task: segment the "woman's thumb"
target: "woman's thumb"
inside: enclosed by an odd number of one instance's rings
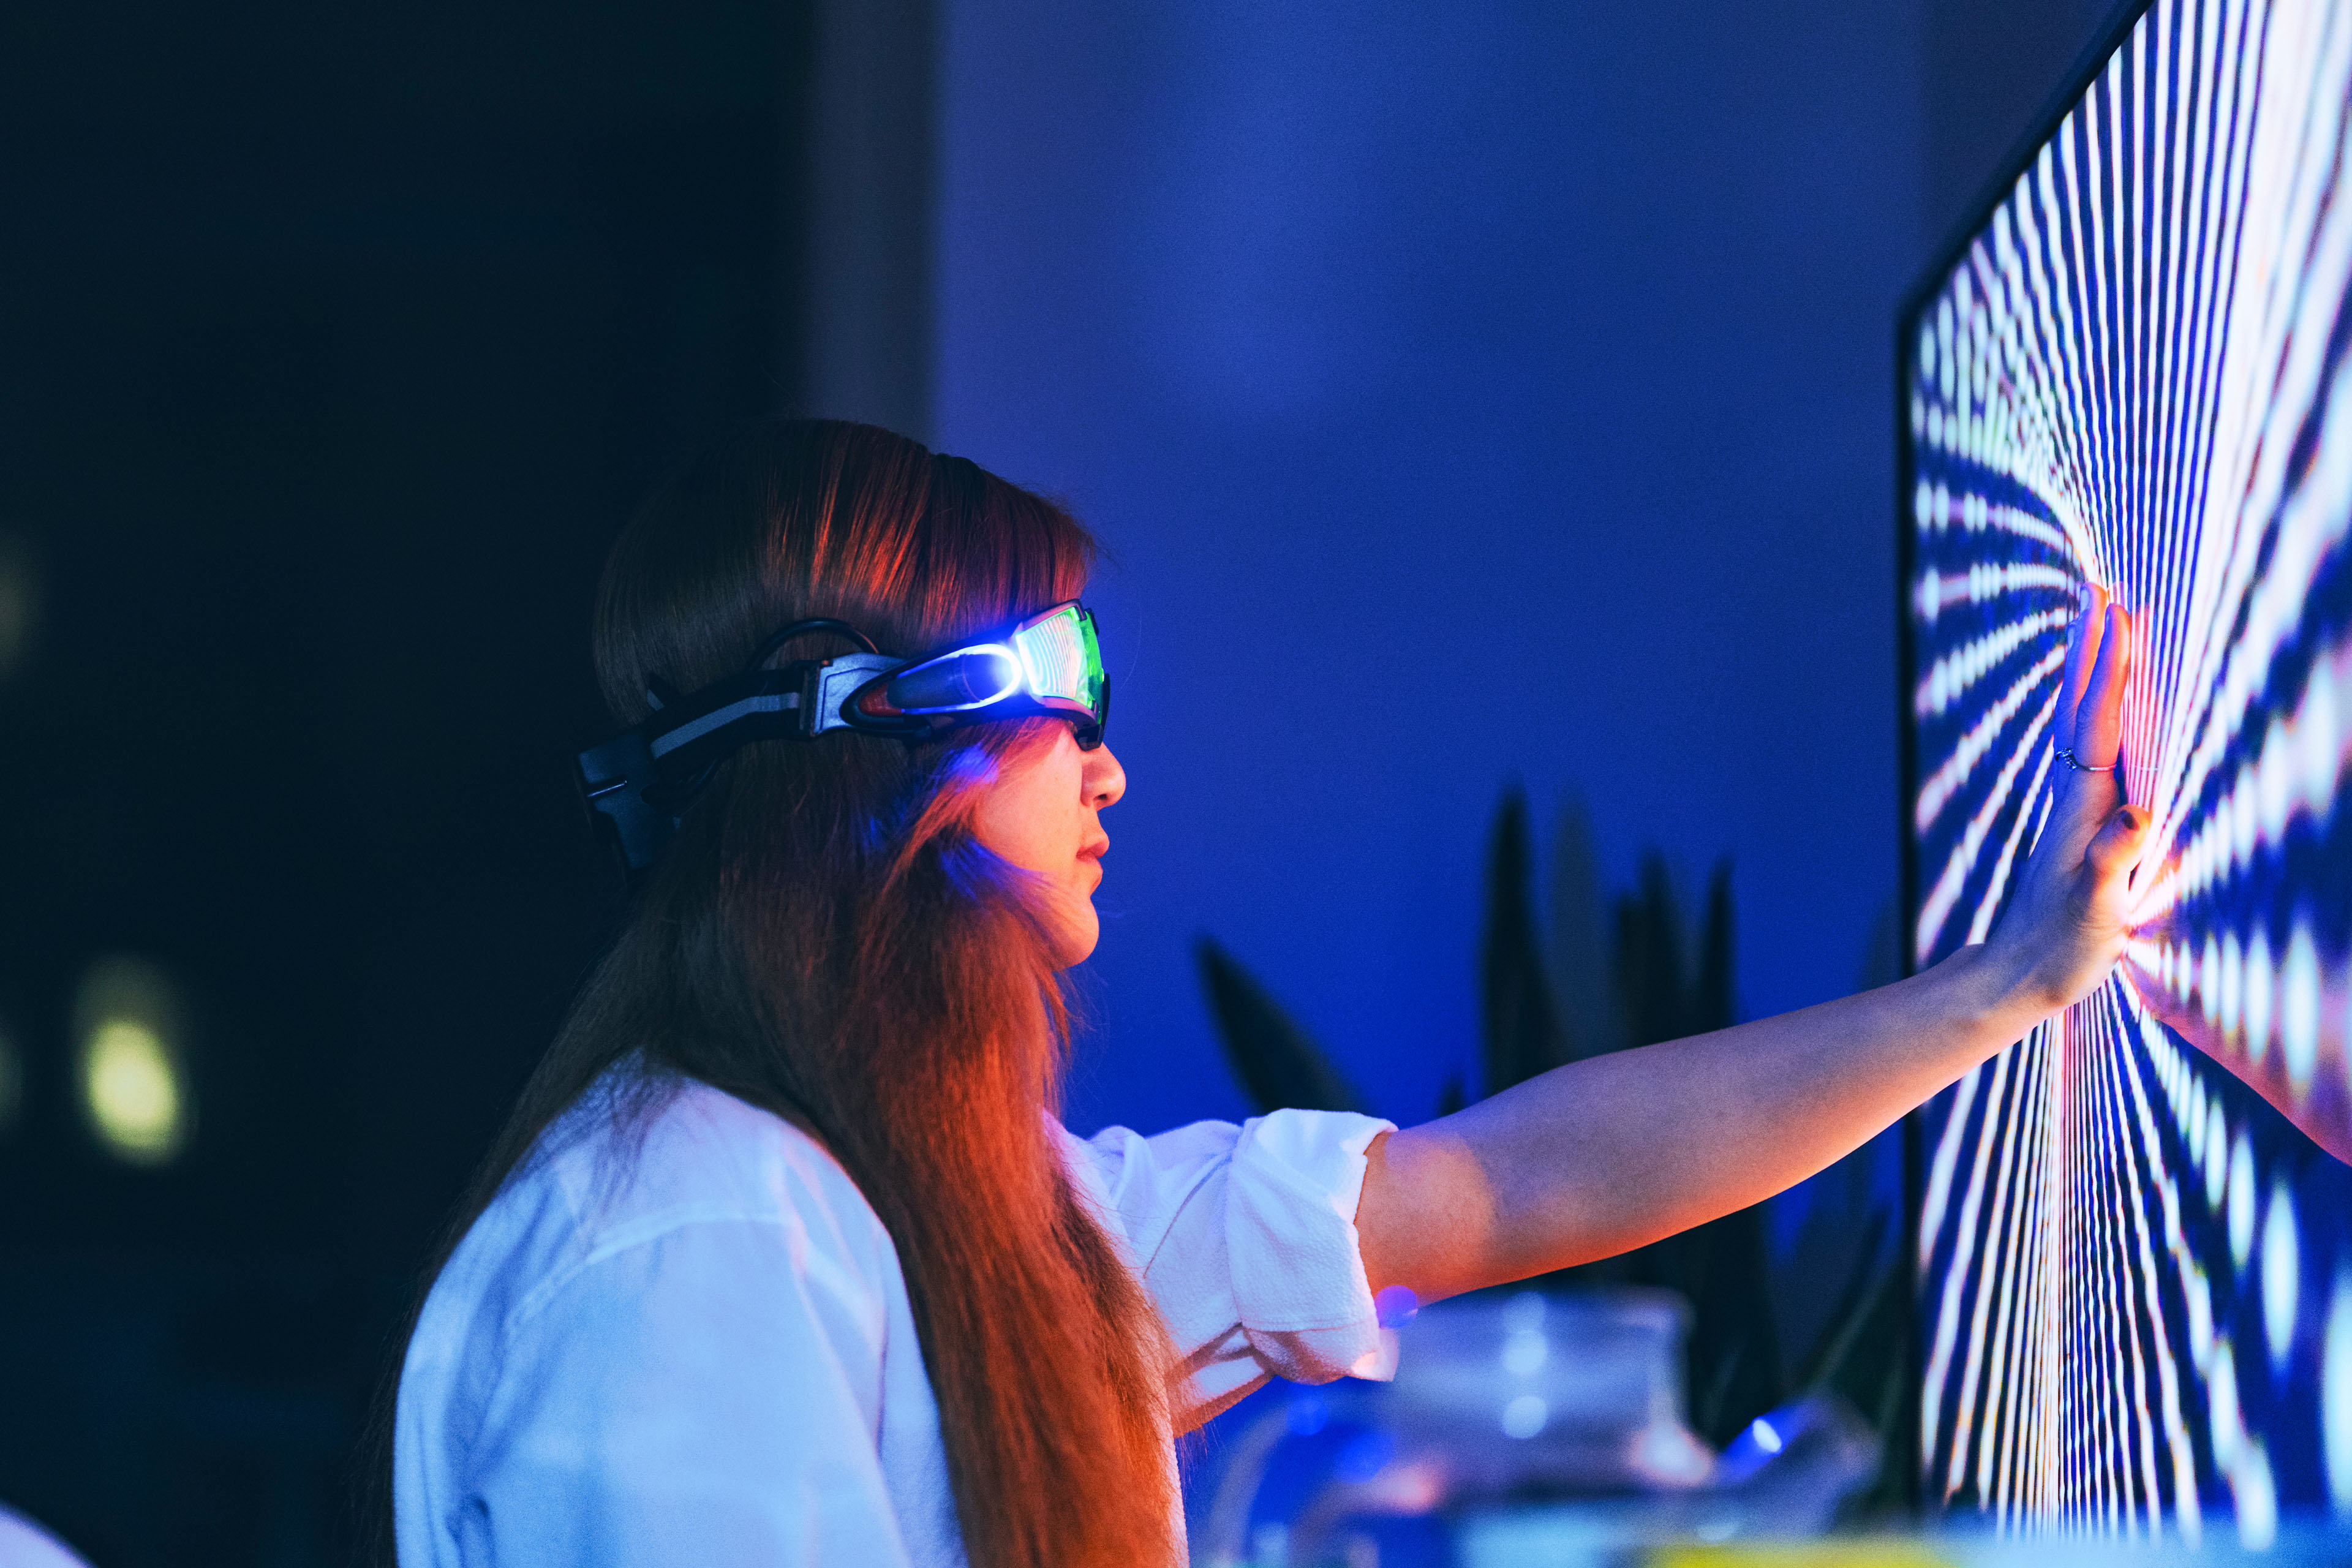
[[[2085,858],[2095,870],[2104,878],[2127,869],[2137,862],[2151,819],[2149,814],[2137,805],[2124,805],[2112,813],[2086,849]]]

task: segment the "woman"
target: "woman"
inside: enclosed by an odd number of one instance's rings
[[[2144,826],[2106,772],[2074,771],[1995,937],[1900,984],[1801,1013],[1570,1066],[1422,1128],[1315,1111],[1079,1142],[1054,1119],[1066,1018],[1056,976],[1093,951],[1105,809],[1126,787],[1095,704],[1005,721],[978,708],[921,721],[897,682],[838,704],[838,731],[735,746],[666,802],[679,820],[618,943],[590,981],[491,1155],[413,1331],[399,1387],[393,1466],[403,1563],[1157,1564],[1181,1561],[1171,1439],[1266,1378],[1383,1374],[1373,1294],[1402,1285],[1424,1301],[1621,1251],[1758,1200],[1825,1166],[2101,979],[2122,948],[2124,901]],[[782,629],[767,664],[953,650],[1078,598],[1093,545],[1064,511],[970,465],[867,426],[795,421],[745,431],[657,498],[616,544],[600,591],[595,658],[608,699],[631,724],[733,677]],[[2060,727],[2086,767],[2114,763],[2125,638],[2102,604],[2077,638]]]

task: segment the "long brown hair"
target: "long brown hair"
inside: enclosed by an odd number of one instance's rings
[[[1168,1563],[1173,1556],[1165,1336],[1146,1298],[1063,1169],[1045,1115],[1057,1108],[1068,1013],[1026,876],[981,847],[968,826],[980,787],[1052,731],[1038,721],[973,727],[923,744],[848,734],[749,746],[719,766],[520,1100],[451,1234],[463,1234],[555,1121],[614,1064],[641,1064],[647,1092],[625,1099],[642,1114],[667,1079],[694,1079],[791,1119],[819,1136],[873,1206],[897,1245],[933,1387],[965,1546],[975,1568]],[[1060,508],[966,463],[868,426],[793,420],[756,425],[719,447],[649,503],[612,551],[598,598],[594,658],[606,698],[624,723],[644,718],[649,680],[688,691],[739,669],[765,636],[803,617],[841,618],[889,651],[913,654],[1077,595],[1096,552],[1088,534]],[[820,633],[782,649],[785,659],[848,650]]]

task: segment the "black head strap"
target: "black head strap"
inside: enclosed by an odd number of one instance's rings
[[[870,639],[839,620],[817,619],[794,623],[765,640],[745,670],[682,698],[664,683],[648,682],[655,711],[629,731],[578,755],[574,779],[593,826],[622,857],[632,874],[648,868],[675,834],[680,816],[725,757],[746,744],[771,739],[808,740],[836,728],[914,735],[929,731],[922,720],[894,721],[856,713],[852,700],[861,689],[908,662],[876,651]],[[822,660],[798,660],[772,669],[762,667],[774,653],[797,637],[822,632],[845,637],[866,651]]]

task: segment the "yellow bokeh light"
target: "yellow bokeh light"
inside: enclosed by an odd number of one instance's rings
[[[185,1058],[186,1012],[174,982],[155,964],[129,954],[100,959],[85,973],[76,1003],[74,1034],[79,1042],[78,1090],[84,1115],[100,1143],[110,1154],[135,1165],[159,1166],[182,1153],[192,1136],[195,1110]]]
[[[89,966],[73,1005],[73,1034],[80,1044],[80,1096],[82,1113],[103,1151],[135,1166],[163,1166],[185,1150],[195,1129],[195,1099],[188,1083],[186,1011],[173,980],[148,960],[118,953]]]
[[[177,1069],[164,1040],[147,1024],[126,1018],[103,1020],[91,1033],[84,1052],[83,1089],[87,1106],[98,1132],[115,1154],[137,1163],[162,1163],[176,1153],[184,1139],[184,1122]]]

